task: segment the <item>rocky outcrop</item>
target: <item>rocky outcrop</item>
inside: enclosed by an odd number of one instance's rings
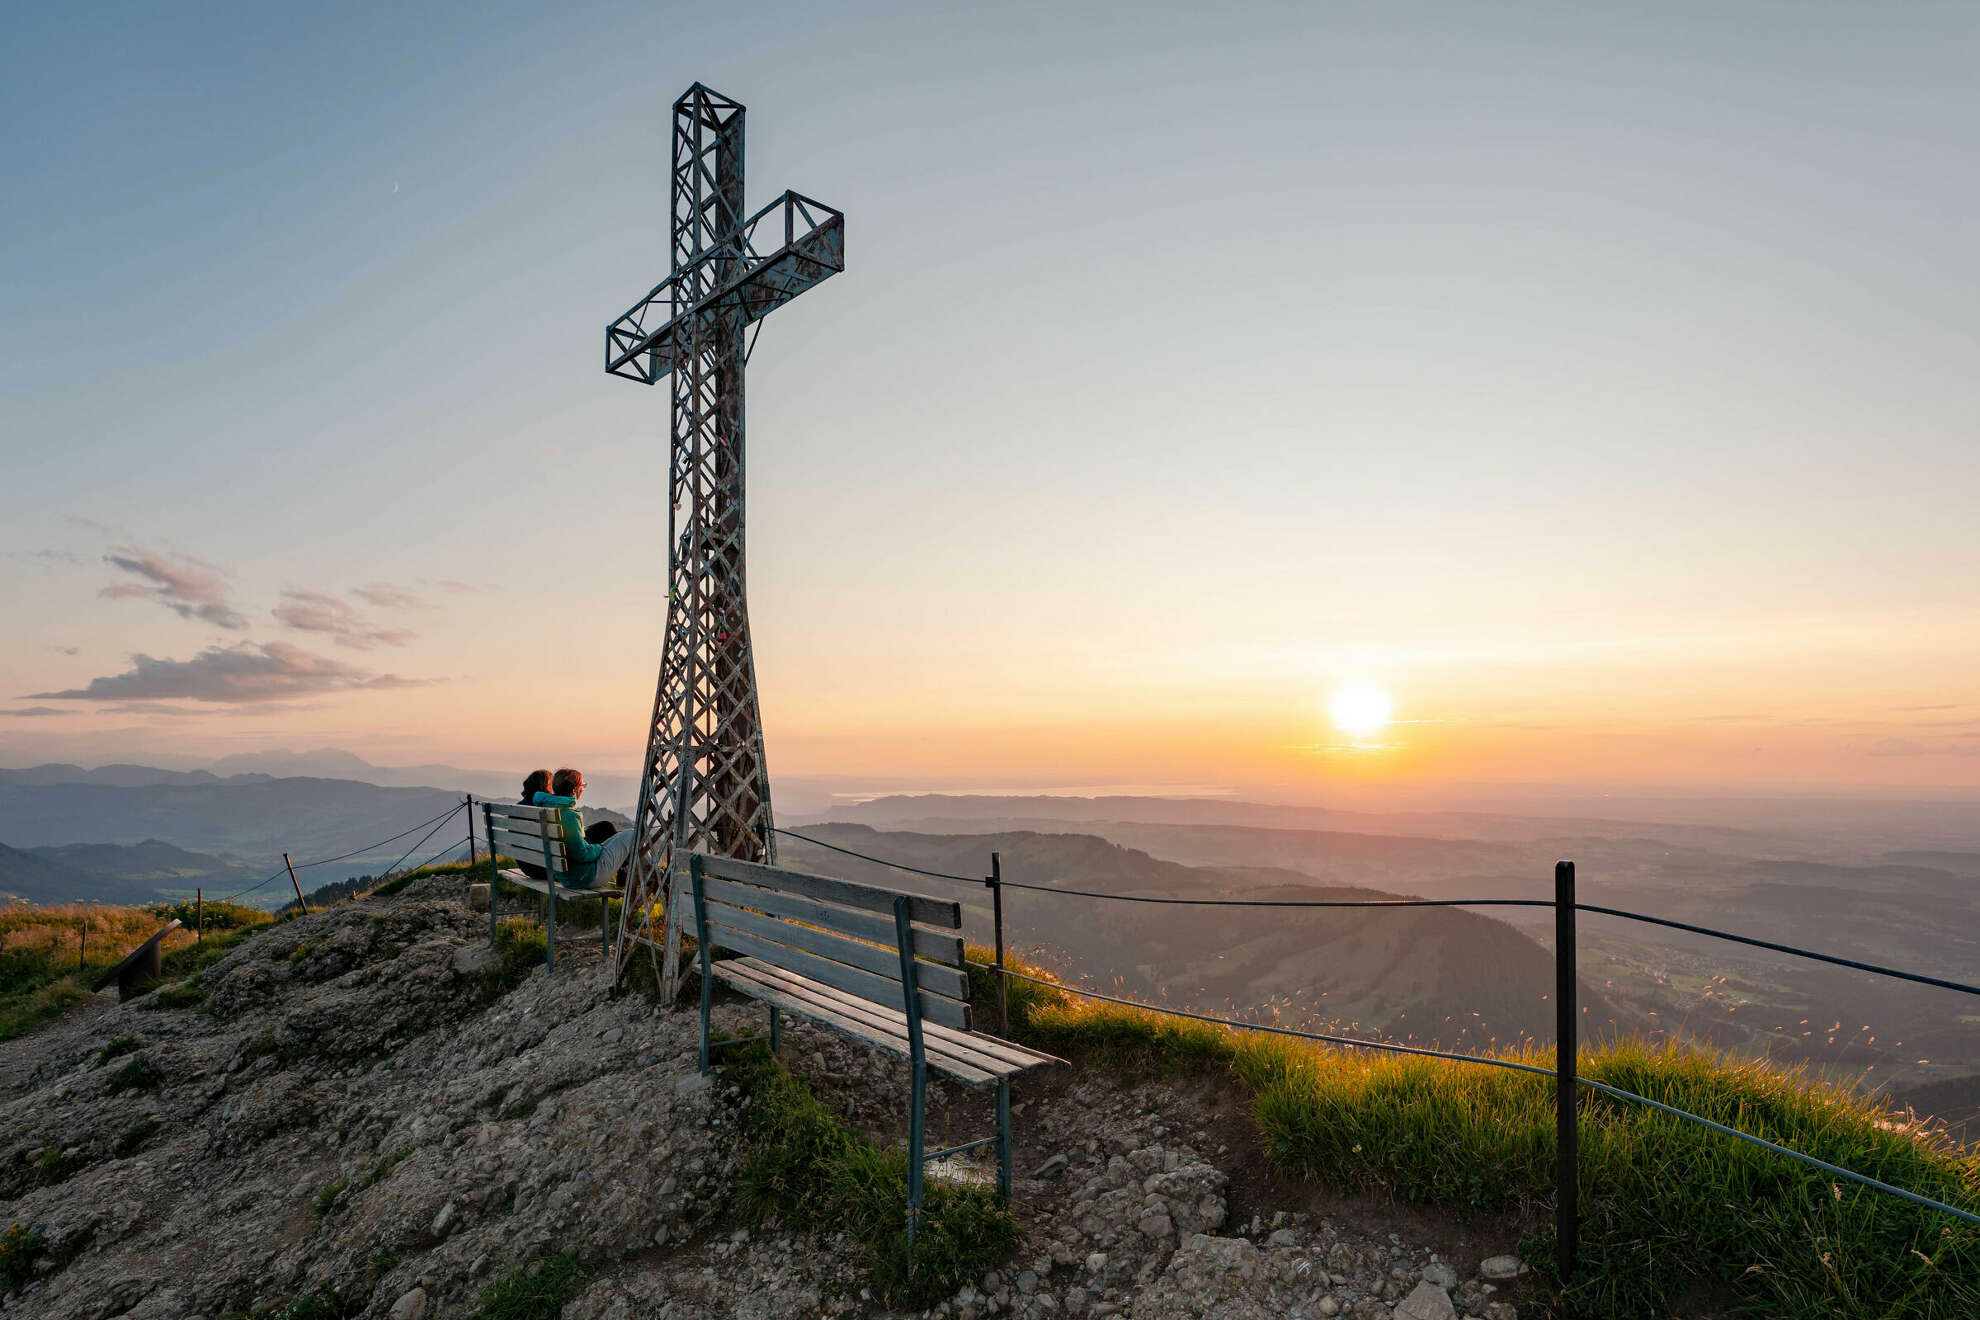
[[[695,1070],[695,1015],[606,994],[595,956],[577,955],[498,994],[484,930],[451,881],[427,881],[389,899],[351,902],[256,935],[204,974],[204,1009],[100,1005],[0,1049],[0,1231],[18,1222],[39,1240],[28,1283],[0,1301],[0,1313],[58,1320],[216,1320],[225,1313],[333,1294],[347,1315],[435,1320],[469,1316],[489,1282],[553,1252],[574,1252],[591,1274],[564,1314],[570,1320],[735,1316],[743,1320],[882,1314],[844,1241],[739,1224],[728,1199],[740,1154],[737,1093]],[[1019,1101],[1020,1150],[1031,1150],[1016,1198],[1030,1236],[1018,1256],[924,1313],[942,1320],[1127,1315],[1150,1320],[1208,1315],[1511,1320],[1501,1294],[1518,1262],[1486,1262],[1496,1285],[1403,1243],[1303,1213],[1233,1222],[1225,1152],[1157,1086],[1083,1073],[1048,1098]],[[801,1023],[786,1029],[786,1058],[861,1127],[885,1140],[905,1113],[904,1066]],[[720,1007],[720,1026],[753,1031],[759,1008]],[[930,1095],[934,1114],[975,1102],[938,1085]]]

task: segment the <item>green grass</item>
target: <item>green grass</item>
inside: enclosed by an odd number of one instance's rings
[[[337,1179],[325,1184],[311,1201],[310,1212],[313,1218],[320,1220],[328,1215],[335,1206],[349,1185],[347,1179]]]
[[[496,931],[495,947],[499,960],[499,966],[484,978],[484,992],[490,1000],[520,985],[537,969],[544,966],[547,949],[547,935],[542,924],[526,918],[511,918],[500,921]]]
[[[158,1071],[141,1056],[135,1055],[128,1058],[122,1066],[109,1074],[109,1085],[111,1093],[116,1094],[128,1090],[147,1090],[156,1088],[162,1079]]]
[[[241,930],[268,924],[274,919],[264,910],[224,900],[214,900],[203,903],[204,932],[209,939],[217,933]],[[146,905],[144,909],[162,922],[177,918],[185,930],[197,933],[202,919],[201,905],[189,899]]]
[[[142,1043],[137,1037],[125,1036],[108,1041],[97,1053],[93,1066],[99,1067],[110,1060],[135,1052],[142,1048]]]
[[[565,1252],[547,1256],[499,1281],[482,1293],[475,1314],[476,1320],[557,1320],[565,1303],[576,1297],[584,1285],[586,1274],[574,1253]]]
[[[0,1297],[11,1295],[33,1279],[35,1260],[44,1253],[44,1243],[39,1235],[17,1223],[0,1234]]]
[[[928,1182],[911,1262],[906,1239],[907,1157],[904,1149],[883,1149],[861,1136],[776,1059],[762,1043],[725,1050],[724,1077],[740,1084],[745,1094],[744,1121],[748,1153],[738,1179],[737,1204],[744,1216],[758,1223],[774,1213],[781,1225],[800,1231],[845,1231],[855,1245],[881,1299],[891,1305],[921,1306],[949,1296],[1009,1256],[1021,1240],[1021,1229],[1008,1208],[991,1188]]]
[[[191,927],[192,911],[190,903],[125,906],[85,903],[50,905],[12,903],[0,909],[0,1042],[25,1035],[90,995],[93,982],[175,916],[188,927],[165,937],[161,981],[182,981],[219,958],[235,944],[270,923],[268,914],[234,904],[207,904],[207,939],[197,943]]]
[[[1980,1312],[1980,1229],[1635,1104],[1586,1091],[1580,1109],[1580,1267],[1565,1289],[1577,1313],[1606,1320],[1658,1320],[1700,1288],[1729,1296],[1738,1314],[1770,1320],[1967,1320]],[[1007,989],[1013,1038],[1130,1071],[1223,1071],[1249,1089],[1267,1156],[1283,1172],[1482,1216],[1551,1206],[1555,1156],[1553,1079],[1500,1069],[1351,1050],[1248,1033],[1072,997],[1054,989],[1011,980]],[[1964,1152],[1938,1131],[1893,1125],[1888,1114],[1844,1090],[1792,1071],[1680,1049],[1622,1042],[1583,1052],[1581,1074],[1968,1210],[1980,1213],[1980,1152]],[[1523,1255],[1543,1270],[1555,1255],[1551,1227],[1522,1243]],[[995,1003],[989,973],[972,970],[972,989],[979,1006]],[[1503,1056],[1549,1068],[1549,1055],[1531,1050]]]

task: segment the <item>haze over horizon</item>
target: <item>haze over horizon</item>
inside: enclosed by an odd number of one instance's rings
[[[978,12],[886,5],[690,10],[657,25],[638,7],[160,11],[116,5],[96,23],[34,3],[0,16],[9,207],[0,212],[0,424],[9,463],[0,580],[0,763],[199,763],[266,749],[344,748],[382,766],[566,763],[637,774],[665,610],[666,396],[603,375],[601,328],[664,273],[666,106],[697,78],[749,105],[750,208],[791,186],[847,212],[848,270],[772,319],[750,364],[752,619],[772,776],[935,791],[1204,792],[1274,801],[1432,801],[1464,789],[1966,796],[1980,790],[1980,589],[1976,177],[1980,13],[1965,7],[1665,6],[1650,14],[1258,9],[1243,21],[1179,6]],[[105,323],[146,327],[142,352],[103,353]]]

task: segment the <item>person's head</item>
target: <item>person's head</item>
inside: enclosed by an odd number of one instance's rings
[[[575,798],[581,796],[585,783],[583,775],[577,769],[566,767],[557,770],[552,778],[552,791],[557,795]]]
[[[546,767],[530,772],[523,781],[522,796],[527,799],[536,793],[550,791],[552,780],[551,772]]]

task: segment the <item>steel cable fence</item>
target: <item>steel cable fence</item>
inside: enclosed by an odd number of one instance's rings
[[[871,863],[926,877],[992,888],[996,926],[996,963],[968,962],[997,976],[1001,1014],[1004,977],[1025,981],[1065,993],[1157,1014],[1195,1020],[1232,1029],[1308,1040],[1345,1047],[1495,1067],[1554,1079],[1565,1098],[1580,1088],[1656,1110],[1844,1179],[1978,1226],[1980,1215],[1843,1167],[1637,1093],[1579,1075],[1574,1063],[1573,1020],[1573,914],[1587,912],[1678,930],[1868,973],[1978,996],[1980,987],[1684,922],[1574,900],[1574,864],[1565,861],[1556,867],[1556,899],[1493,899],[1285,900],[1161,898],[1039,885],[1002,879],[999,855],[993,852],[991,877],[965,877],[891,861],[780,828],[778,834]],[[1343,908],[1510,907],[1555,909],[1557,916],[1557,982],[1562,1040],[1558,1067],[1551,1069],[1509,1060],[1242,1021],[1117,996],[1023,973],[1005,966],[1001,891],[1006,888],[1100,901],[1172,906],[1306,909]],[[1571,1275],[1578,1231],[1573,1118],[1565,1107],[1559,1116],[1564,1154],[1557,1182],[1561,1278]]]

